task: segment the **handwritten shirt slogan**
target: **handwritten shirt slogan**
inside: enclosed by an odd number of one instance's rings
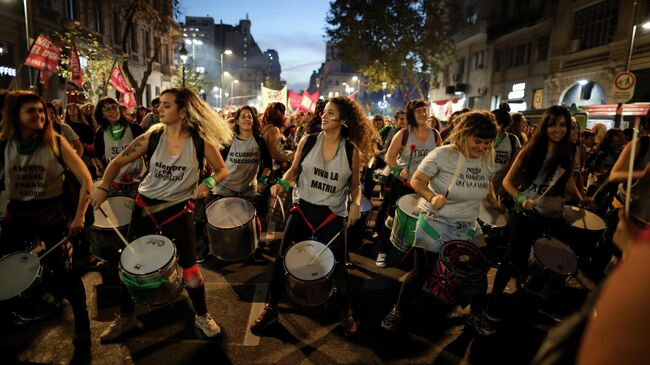
[[[26,198],[35,199],[41,197],[47,189],[48,185],[45,178],[45,174],[46,170],[44,166],[40,165],[19,166],[15,165],[12,168],[12,173],[15,178],[13,186],[18,195]]]
[[[329,193],[336,193],[337,189],[336,186],[332,185],[327,182],[332,181],[339,181],[339,172],[331,172],[314,166],[314,171],[313,178],[311,182],[310,187],[316,189]]]
[[[168,182],[182,181],[184,177],[187,170],[187,166],[177,165],[168,165],[159,161],[155,163],[154,176],[156,179],[160,179],[162,181],[170,181]]]

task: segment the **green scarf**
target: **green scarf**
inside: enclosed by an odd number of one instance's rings
[[[112,139],[116,141],[121,139],[125,131],[125,126],[121,124],[117,124],[111,125],[109,124],[106,128],[106,130],[111,138]]]

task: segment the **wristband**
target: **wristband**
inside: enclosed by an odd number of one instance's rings
[[[267,176],[263,176],[262,174],[258,180],[258,182],[263,184],[266,185],[267,185],[267,184],[269,177]]]
[[[391,168],[391,173],[396,176],[399,176],[401,172],[403,169],[399,167],[395,167]]]
[[[100,186],[97,186],[96,188],[103,191],[107,193],[107,194],[111,192],[107,189]]]
[[[289,183],[289,182],[281,178],[277,180],[277,184],[278,184],[283,187],[283,188],[285,191],[289,191],[292,187]]]
[[[217,183],[215,178],[213,177],[215,176],[209,176],[206,178],[202,180],[204,181],[202,181],[209,189],[213,189],[216,185]]]
[[[524,201],[528,198],[522,193],[519,193],[516,197],[515,199],[518,205],[522,205],[523,201]]]

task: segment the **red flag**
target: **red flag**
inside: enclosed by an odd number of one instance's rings
[[[69,69],[71,73],[71,78],[72,82],[81,87],[83,83],[83,71],[81,67],[79,58],[74,41],[70,49],[69,60]]]
[[[43,35],[41,33],[38,37],[30,50],[24,63],[25,65],[34,67],[51,73],[55,73],[59,71],[59,60],[62,50],[61,48],[56,46],[53,42]]]
[[[115,88],[120,94],[132,93],[133,89],[123,73],[121,68],[119,64],[115,63],[113,70],[111,71],[111,75],[109,80],[109,84]]]
[[[134,94],[130,92],[126,93],[122,93],[119,100],[119,104],[124,106],[130,111],[137,106],[137,105]]]

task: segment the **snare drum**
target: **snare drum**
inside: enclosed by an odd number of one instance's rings
[[[597,243],[601,241],[603,233],[606,229],[606,225],[605,221],[595,214],[581,208],[573,206],[565,206],[563,215],[564,219],[570,226],[572,236],[576,237],[570,245],[576,255],[581,256],[595,248]]]
[[[487,286],[487,273],[488,267],[486,258],[478,248],[469,242],[463,241],[449,241],[443,245],[431,279],[425,282],[423,289],[439,298],[442,302],[456,304],[467,304],[477,295],[486,292]]]
[[[347,248],[349,251],[353,251],[357,250],[362,247],[365,236],[367,225],[372,209],[372,204],[370,200],[364,196],[362,196],[361,199],[360,211],[361,215],[360,219],[353,225],[348,229],[347,244]]]
[[[539,296],[545,298],[557,292],[564,284],[567,277],[576,272],[578,264],[576,257],[571,248],[562,242],[554,238],[548,238],[544,237],[537,240],[532,247],[528,262],[528,273],[522,284],[526,290]]]
[[[113,228],[113,223],[124,237],[127,237],[129,223],[130,223],[134,203],[134,199],[123,196],[113,196],[107,198],[105,203],[100,206],[107,216],[106,218],[100,210],[94,210],[94,223],[88,231],[88,236],[92,253],[99,258],[103,260],[115,263],[119,260],[121,250],[124,248],[124,244],[116,233]]]
[[[254,252],[258,238],[255,218],[256,214],[254,205],[249,201],[245,199],[236,197],[226,197],[210,202],[206,208],[206,214],[208,226],[207,230],[210,252],[219,259],[226,261],[240,261],[245,259]]]
[[[413,244],[415,236],[415,231],[417,223],[419,212],[418,206],[419,196],[418,194],[408,194],[403,196],[398,200],[394,219],[393,220],[390,240],[393,246],[399,251],[403,253],[407,253]]]
[[[334,290],[333,276],[335,261],[333,252],[323,244],[316,241],[308,240],[299,242],[289,248],[284,260],[284,267],[286,272],[285,279],[285,284],[290,297],[298,304],[309,307],[317,306],[326,302],[332,294]]]
[[[481,228],[487,239],[503,239],[503,244],[507,243],[508,227],[508,217],[507,213],[502,213],[491,205],[487,200],[483,200],[481,204],[478,219]]]
[[[120,278],[130,293],[134,301],[139,304],[150,305],[160,305],[170,302],[179,295],[183,287],[182,270],[176,260],[176,249],[172,241],[161,235],[148,235],[139,238],[130,243],[122,252],[120,260]]]
[[[37,255],[27,252],[15,252],[0,259],[0,273],[3,283],[0,287],[0,300],[2,307],[7,309],[21,320],[36,320],[46,317],[56,310],[63,300],[63,294],[49,288],[54,288],[52,275],[50,271],[42,266]]]

